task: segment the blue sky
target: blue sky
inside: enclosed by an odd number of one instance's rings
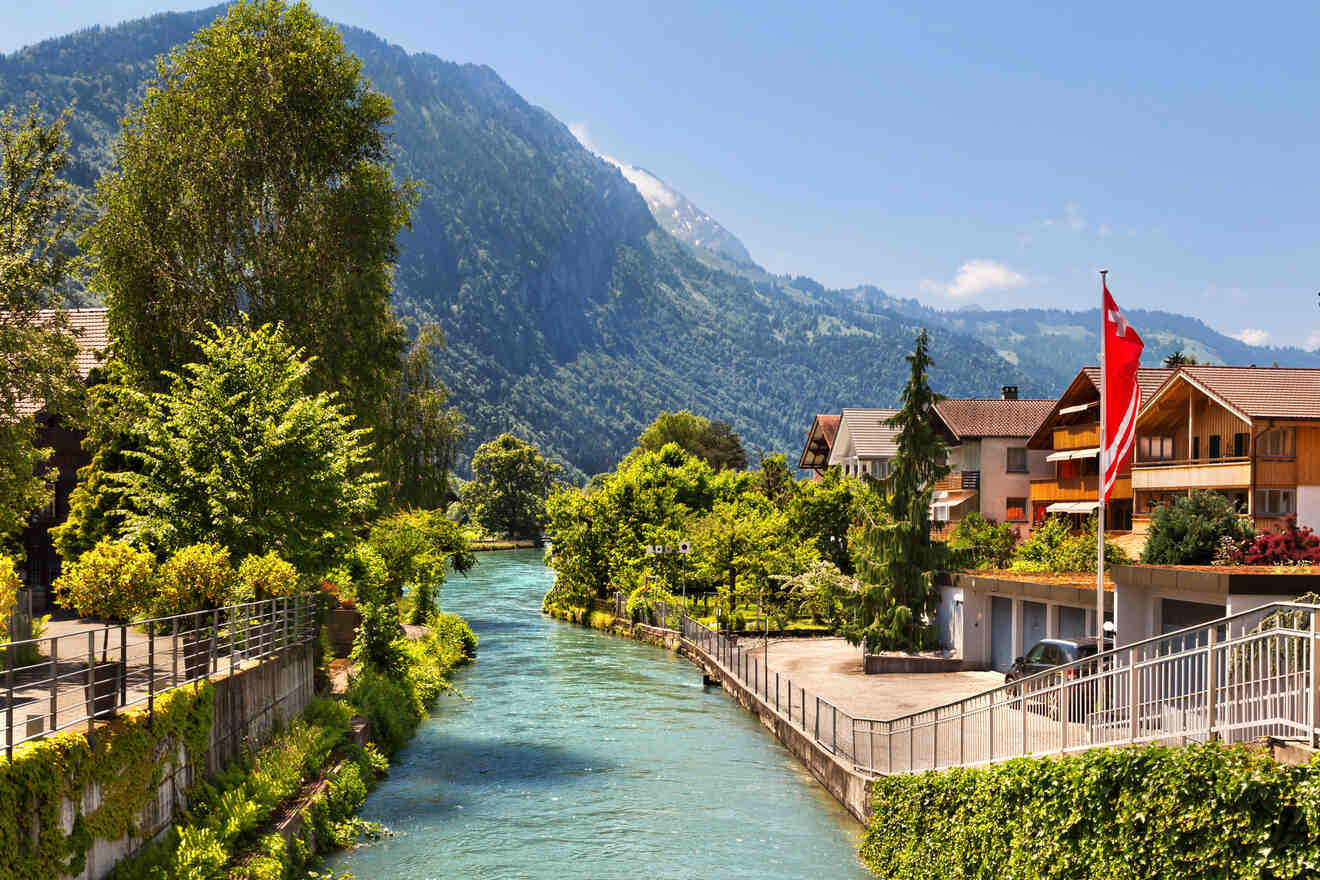
[[[374,4],[334,0],[312,4],[331,20],[364,27],[407,49],[490,65],[522,94],[580,132],[600,151],[647,169],[680,190],[742,239],[756,259],[772,271],[808,274],[833,287],[868,282],[940,307],[1094,306],[1098,298],[1095,269],[1110,268],[1111,290],[1124,308],[1161,308],[1200,316],[1213,327],[1257,343],[1320,346],[1320,112],[1320,55],[1313,49],[1320,8],[1313,4],[1098,3],[1051,9],[1025,3],[667,3],[655,4],[509,2],[457,4],[403,0]],[[152,0],[55,0],[7,12],[0,52],[86,25],[186,7]]]

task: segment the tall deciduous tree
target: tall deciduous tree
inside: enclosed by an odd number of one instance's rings
[[[676,443],[688,453],[705,461],[716,470],[732,469],[739,470],[746,468],[748,457],[739,437],[727,423],[710,420],[686,410],[673,413],[661,412],[638,438],[638,448],[633,455],[643,451],[656,452],[669,443]]]
[[[67,113],[47,124],[34,105],[24,118],[9,110],[0,115],[0,539],[16,536],[27,523],[28,513],[50,500],[48,482],[37,473],[50,451],[38,447],[33,412],[39,406],[55,412],[69,404],[78,386],[73,356],[77,348],[65,317],[58,310],[62,288],[78,268],[67,239],[74,217],[75,201],[71,187],[60,177],[68,162]]]
[[[362,78],[360,60],[345,50],[339,32],[301,2],[289,6],[282,0],[239,0],[221,19],[160,60],[141,104],[123,120],[117,166],[103,177],[96,190],[101,216],[81,241],[97,263],[91,286],[106,297],[116,349],[136,386],[157,392],[167,384],[161,371],[175,371],[196,358],[207,324],[231,325],[245,312],[258,324],[283,322],[290,342],[316,358],[305,381],[312,392],[336,391],[364,426],[383,429],[407,340],[388,306],[398,254],[397,233],[409,223],[413,188],[394,181],[389,163],[391,102]]]
[[[536,448],[507,433],[477,448],[472,464],[474,479],[464,486],[462,498],[464,504],[475,521],[489,531],[516,537],[539,536],[546,518],[546,501],[553,489],[560,470],[559,466],[544,459]]]
[[[402,380],[392,398],[386,432],[379,440],[382,444],[382,470],[393,505],[400,507],[435,508],[443,506],[452,497],[449,478],[459,444],[468,431],[458,410],[448,406],[449,392],[436,373],[436,354],[446,344],[439,324],[428,324],[421,327],[403,363]]]
[[[208,542],[227,547],[238,558],[273,551],[305,573],[323,572],[351,537],[354,524],[373,508],[379,485],[365,469],[371,452],[366,435],[328,392],[307,393],[312,363],[284,338],[283,330],[267,325],[253,329],[246,322],[235,328],[217,328],[201,342],[201,363],[189,364],[182,374],[170,374],[171,389],[148,397],[135,451],[127,453],[140,467],[113,475],[125,488],[125,535],[162,551]]]
[[[908,359],[911,375],[904,389],[902,408],[888,423],[899,430],[893,468],[886,484],[888,518],[868,516],[851,537],[855,567],[861,584],[859,622],[848,634],[853,640],[864,641],[870,650],[916,650],[931,646],[934,633],[926,618],[934,613],[939,598],[933,586],[934,574],[944,560],[943,545],[931,541],[929,509],[934,482],[948,473],[942,441],[936,429],[933,408],[941,398],[930,389],[927,376],[931,363],[926,332],[923,328]]]

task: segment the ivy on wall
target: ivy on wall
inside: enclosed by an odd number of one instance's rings
[[[86,854],[94,839],[116,840],[151,829],[139,829],[135,821],[154,796],[167,771],[172,773],[180,764],[179,745],[183,745],[189,762],[198,763],[208,747],[214,707],[213,687],[208,680],[166,692],[156,696],[154,718],[142,708],[128,710],[98,729],[90,742],[85,732],[68,731],[16,747],[11,761],[0,760],[0,880],[39,880],[82,871]],[[85,815],[80,811],[84,792],[92,783],[100,788],[101,804]],[[75,817],[70,829],[63,828],[60,806],[67,799],[75,804]]]
[[[896,880],[947,880],[951,878],[1237,878],[1296,878],[1320,876],[1320,762],[1298,767],[1283,766],[1259,749],[1213,744],[1191,746],[1100,749],[1062,758],[1021,758],[983,767],[881,777],[873,785],[873,818],[860,850],[861,859],[875,875]]]

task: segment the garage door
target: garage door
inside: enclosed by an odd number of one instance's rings
[[[1022,648],[1024,653],[1046,636],[1046,607],[1043,603],[1023,602],[1023,635]]]
[[[991,630],[992,634],[991,661],[992,668],[1001,671],[1007,670],[1012,664],[1015,657],[1012,635],[1012,600],[1002,597],[991,597]]]
[[[1073,638],[1081,638],[1087,636],[1086,627],[1086,609],[1082,608],[1066,606],[1059,606],[1059,637],[1064,639]]]

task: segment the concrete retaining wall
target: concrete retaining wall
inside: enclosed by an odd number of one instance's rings
[[[843,763],[814,741],[812,737],[795,727],[790,720],[737,681],[725,674],[712,658],[694,644],[683,640],[681,653],[702,668],[707,677],[720,683],[724,690],[746,709],[756,715],[763,725],[772,732],[812,775],[863,825],[868,823],[872,813],[870,796],[871,778]]]
[[[964,668],[961,659],[917,656],[913,657],[865,654],[863,660],[864,674],[913,673],[937,673],[958,672]]]
[[[190,764],[182,744],[164,743],[156,757],[157,765],[169,765],[171,749],[178,749],[177,768],[167,772],[157,789],[157,796],[138,817],[137,824],[143,835],[114,841],[95,840],[88,851],[84,871],[67,880],[102,880],[116,863],[173,825],[176,814],[187,807],[186,793],[198,779],[199,769],[205,776],[214,773],[235,757],[245,744],[260,745],[268,739],[275,717],[288,721],[302,715],[313,695],[314,645],[306,644],[236,669],[231,673],[226,669],[213,675],[215,710],[205,768]],[[71,831],[77,811],[85,816],[101,804],[100,788],[94,784],[84,792],[77,810],[73,801],[65,801],[60,808],[65,832]],[[151,773],[153,768],[143,767],[141,773]]]

